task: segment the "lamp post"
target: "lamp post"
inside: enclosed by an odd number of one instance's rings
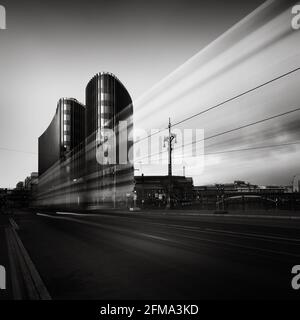
[[[177,143],[177,141],[176,134],[172,133],[171,132],[171,121],[169,117],[168,134],[168,136],[164,137],[164,148],[167,141],[168,153],[168,189],[167,204],[167,208],[171,208],[172,204],[172,159],[173,143]]]

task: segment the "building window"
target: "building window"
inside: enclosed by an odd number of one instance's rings
[[[101,92],[101,100],[111,100],[111,95],[109,93]]]
[[[101,80],[101,91],[104,92],[104,79],[102,76],[100,82]]]
[[[103,113],[101,114],[101,118],[104,118],[102,119],[108,120],[112,118],[112,114],[110,113]]]
[[[112,110],[111,106],[103,105],[102,106],[102,113],[110,113]]]
[[[70,120],[71,116],[70,118],[70,114],[64,114],[64,120]]]
[[[71,109],[71,105],[69,104],[65,104],[64,107],[64,111],[70,110]]]

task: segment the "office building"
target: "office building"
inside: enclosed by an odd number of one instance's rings
[[[63,98],[59,100],[55,114],[49,126],[39,139],[39,179],[35,205],[75,208],[98,208],[102,206],[120,206],[125,205],[128,194],[132,193],[134,185],[132,159],[130,159],[130,150],[133,146],[132,135],[133,125],[132,121],[133,111],[132,101],[128,92],[121,82],[112,73],[98,73],[88,83],[86,89],[86,106],[83,105],[73,98]]]
[[[87,201],[93,206],[102,206],[111,203],[126,203],[126,194],[133,191],[133,174],[134,170],[130,156],[130,149],[133,145],[132,139],[133,119],[132,121],[133,111],[132,100],[127,90],[117,77],[110,73],[103,72],[95,75],[88,83],[86,89],[86,161]]]
[[[63,98],[58,101],[56,112],[50,124],[43,134],[38,139],[38,166],[39,176],[46,172],[49,168],[59,161],[67,153],[84,141],[85,135],[85,107],[74,98]]]

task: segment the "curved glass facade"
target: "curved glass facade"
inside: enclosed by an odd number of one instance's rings
[[[49,126],[39,138],[38,142],[39,152],[39,175],[41,175],[64,156],[65,153],[70,151],[75,147],[84,141],[85,135],[85,107],[74,98],[61,98],[58,102],[56,112]]]
[[[35,199],[35,204],[39,206],[54,206],[69,207],[76,203],[82,202],[82,178],[80,183],[74,184],[77,179],[84,176],[85,172],[85,156],[84,152],[85,126],[85,106],[80,103],[74,98],[62,98],[58,101],[55,115],[49,126],[39,139],[39,178],[37,192]]]
[[[133,188],[133,179],[134,171],[129,151],[132,146],[133,112],[132,100],[126,89],[120,81],[112,73],[98,73],[89,82],[86,88],[86,158],[87,200],[90,205],[104,205],[111,202],[115,203],[126,202],[126,194],[132,192]]]

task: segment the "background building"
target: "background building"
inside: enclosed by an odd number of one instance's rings
[[[292,187],[293,192],[295,192],[299,193],[300,191],[300,175],[295,175],[293,179],[293,189]]]
[[[159,208],[167,206],[167,197],[169,186],[169,176],[146,176],[142,175],[135,177],[135,190],[137,198],[136,204],[140,207],[144,207]],[[181,207],[187,205],[191,205],[193,200],[193,179],[189,177],[181,176],[172,176],[172,205],[175,207]]]
[[[201,186],[194,186],[194,197],[195,203],[200,209],[221,210],[221,209],[228,210],[242,210],[253,209],[257,210],[280,209],[287,209],[294,210],[299,207],[300,203],[298,194],[292,192],[291,187],[287,186],[277,186],[273,185],[269,186],[262,186],[254,185],[248,182],[242,181],[234,181],[234,183],[220,184]]]
[[[31,176],[26,177],[25,181],[24,182],[24,188],[28,190],[30,190],[34,189],[34,188],[38,183],[38,172],[33,172],[29,175]]]

